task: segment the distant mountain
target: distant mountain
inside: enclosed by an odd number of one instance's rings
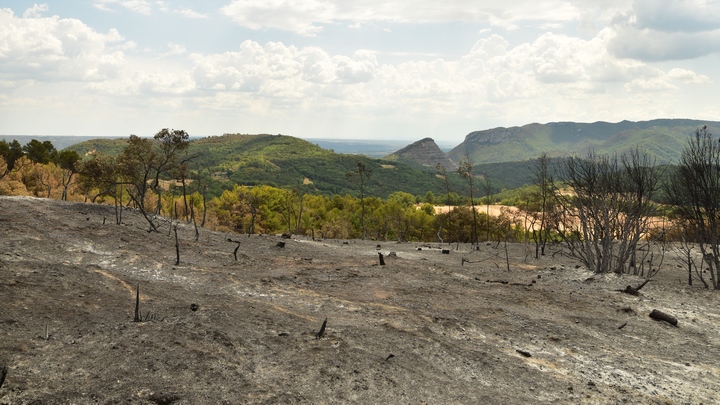
[[[675,162],[683,149],[687,140],[697,129],[707,125],[711,132],[716,134],[720,133],[720,122],[683,119],[657,119],[657,120],[633,122],[628,120],[617,123],[600,122],[590,123],[558,122],[545,124],[532,123],[521,127],[497,128],[473,132],[467,135],[463,143],[452,149],[447,155],[456,162],[468,156],[473,163],[477,164],[527,160],[536,158],[543,152],[552,157],[558,157],[584,153],[591,148],[600,153],[616,153],[639,145],[657,158],[658,164]]]
[[[456,164],[439,148],[432,138],[424,138],[401,149],[390,155],[389,158],[395,158],[412,162],[418,163],[423,166],[435,168],[439,162],[444,166],[447,171],[455,171],[457,168]]]

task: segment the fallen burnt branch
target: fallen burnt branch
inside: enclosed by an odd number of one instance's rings
[[[640,289],[641,289],[651,280],[645,280],[644,282],[637,287],[633,287],[629,285],[623,290],[616,290],[627,294],[637,296],[641,295],[640,294]]]
[[[480,263],[494,259],[497,259],[499,256],[495,254],[488,257],[482,259],[476,260],[471,260],[467,258],[462,258],[461,261],[461,266],[464,266],[465,263],[473,264],[474,263]],[[496,262],[495,265],[499,267]]]
[[[656,320],[663,321],[667,322],[674,326],[677,326],[678,322],[677,318],[671,315],[661,311],[655,309],[648,315],[652,318]]]
[[[509,285],[516,286],[531,286],[535,283],[534,279],[532,282],[528,283],[523,283],[517,282],[509,283]]]
[[[497,283],[506,285],[517,286],[523,286],[527,287],[528,286],[532,286],[537,281],[533,280],[529,283],[514,282],[510,282],[505,280],[487,280],[484,282],[489,283]],[[476,277],[476,280],[480,280],[480,279]]]

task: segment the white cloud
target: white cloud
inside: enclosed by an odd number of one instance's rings
[[[94,6],[99,9],[106,11],[115,11],[111,6],[116,5],[141,14],[148,15],[152,13],[152,2],[148,0],[94,0]]]
[[[626,13],[617,14],[612,26],[616,33],[609,45],[610,52],[621,58],[630,58],[647,61],[658,61],[692,59],[719,52],[720,48],[720,3],[713,0],[635,0],[632,9]]]
[[[318,48],[311,47],[300,49],[278,43],[271,42],[263,46],[253,41],[246,41],[241,44],[241,51],[210,55],[194,54],[189,57],[194,64],[193,75],[199,87],[208,90],[226,90],[258,93],[263,94],[295,94],[299,91],[306,90],[316,84],[350,84],[368,82],[372,79],[378,68],[378,63],[373,52],[357,51],[351,56],[330,55]]]
[[[184,54],[187,51],[185,46],[180,44],[176,44],[171,42],[172,43],[168,43],[168,51],[165,52],[161,54],[160,55],[161,58],[171,56],[175,56]]]
[[[106,34],[98,33],[77,19],[62,19],[58,17],[44,18],[37,17],[27,18],[18,18],[8,9],[0,10],[0,66],[0,76],[14,78],[29,78],[39,80],[68,80],[89,81],[102,80],[117,76],[124,57],[122,52],[108,49],[108,45],[120,42],[122,38],[116,30],[111,30]]]
[[[24,19],[25,18],[36,18],[41,17],[43,12],[48,12],[49,8],[47,4],[43,4],[39,5],[38,4],[34,4],[32,8],[27,9],[23,14]]]
[[[253,29],[260,29],[271,28],[295,32],[303,35],[312,36],[323,30],[320,25],[314,24],[318,22],[322,23],[331,21],[334,10],[333,4],[319,0],[313,0],[298,2],[287,0],[269,0],[262,2],[250,2],[242,1],[233,1],[220,10],[241,25]]]
[[[676,80],[684,83],[697,84],[701,84],[710,83],[711,79],[705,75],[698,74],[690,70],[678,68],[673,68],[667,73],[667,77],[673,80]]]
[[[240,24],[256,30],[277,29],[310,36],[332,23],[335,33],[368,26],[465,21],[479,22],[477,40],[466,52],[441,53],[436,49],[422,47],[422,36],[412,49],[341,49],[342,38],[333,38],[333,47],[323,47],[325,38],[308,40],[316,46],[289,46],[286,32],[283,43],[249,38],[229,51],[200,53],[184,47],[188,40],[168,35],[161,50],[145,42],[125,41],[116,29],[101,34],[79,19],[41,16],[49,10],[44,5],[31,8],[20,19],[7,9],[0,12],[0,105],[61,110],[72,104],[77,117],[99,116],[87,111],[110,105],[106,118],[119,111],[133,116],[125,126],[152,121],[151,130],[168,124],[177,127],[186,121],[225,126],[214,130],[219,133],[237,130],[227,123],[255,123],[257,130],[288,133],[299,128],[317,135],[335,135],[340,127],[357,136],[371,127],[384,131],[378,136],[391,136],[387,128],[427,131],[435,125],[445,131],[485,128],[494,124],[523,124],[531,121],[644,119],[693,110],[678,101],[681,95],[716,87],[711,71],[685,61],[658,63],[652,61],[695,57],[709,54],[720,42],[709,22],[700,30],[684,30],[651,7],[652,2],[613,0],[600,4],[593,0],[530,2],[526,0],[508,0],[495,10],[471,0],[445,2],[360,0],[356,2],[270,0],[264,3],[232,1],[222,11]],[[125,8],[139,13],[166,12],[201,18],[194,10],[177,8],[171,1],[140,1],[98,0],[94,5],[107,9]],[[157,125],[161,113],[182,122]],[[695,13],[678,11],[678,19],[701,18]],[[699,10],[700,0],[687,0],[687,10]],[[506,33],[498,27],[523,29]],[[439,24],[429,31],[442,32]]]
[[[510,30],[518,29],[525,22],[533,22],[550,27],[560,27],[561,22],[578,21],[592,9],[594,16],[606,16],[608,10],[615,10],[623,4],[622,0],[603,1],[602,7],[590,0],[565,1],[561,0],[532,1],[520,0],[506,0],[500,5],[468,0],[437,1],[433,0],[401,0],[397,1],[369,0],[346,1],[340,0],[310,0],[301,2],[290,0],[270,0],[263,2],[254,2],[243,0],[233,0],[221,9],[223,13],[241,25],[253,29],[275,29],[288,31],[310,36],[315,35],[322,30],[324,25],[349,20],[349,26],[355,27],[362,23],[375,22],[414,23],[434,23],[465,22],[486,23]]]
[[[648,70],[648,74],[635,78],[624,86],[626,91],[633,92],[653,92],[669,90],[677,90],[682,84],[706,84],[711,82],[710,78],[687,69],[674,68],[666,72],[659,70]]]
[[[185,8],[183,9],[178,9],[174,10],[174,12],[188,18],[195,19],[206,19],[209,17],[208,16],[197,12],[191,9]]]

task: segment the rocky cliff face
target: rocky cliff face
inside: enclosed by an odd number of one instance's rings
[[[486,130],[473,132],[467,135],[465,142],[471,142],[479,144],[495,144],[507,142],[520,139],[528,133],[522,128],[517,127],[507,128],[502,127]]]
[[[453,161],[439,148],[432,138],[425,138],[395,152],[393,155],[399,158],[413,161],[425,166],[434,167],[440,162],[448,171],[453,171],[457,169],[457,167]]]

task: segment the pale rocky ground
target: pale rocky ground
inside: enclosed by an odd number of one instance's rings
[[[504,248],[485,245],[475,252],[468,246],[380,242],[347,241],[220,234],[202,230],[196,243],[191,225],[179,226],[181,263],[175,267],[175,241],[166,224],[159,233],[148,233],[143,217],[126,211],[123,225],[115,225],[112,207],[19,197],[0,197],[0,367],[7,366],[7,377],[0,389],[0,404],[217,404],[338,403],[439,404],[618,403],[711,404],[720,402],[720,292],[687,286],[686,275],[669,253],[659,274],[636,297],[617,291],[643,282],[636,276],[594,275],[560,253],[533,260],[525,244],[510,245],[510,272],[506,270]],[[136,285],[141,285],[141,312],[151,315],[147,322],[132,323]],[[678,327],[647,316],[655,308],[678,317]],[[237,262],[232,256],[236,245],[226,238],[241,241]],[[325,317],[328,325],[321,339],[315,338]],[[378,266],[378,252],[385,254],[386,266]]]

